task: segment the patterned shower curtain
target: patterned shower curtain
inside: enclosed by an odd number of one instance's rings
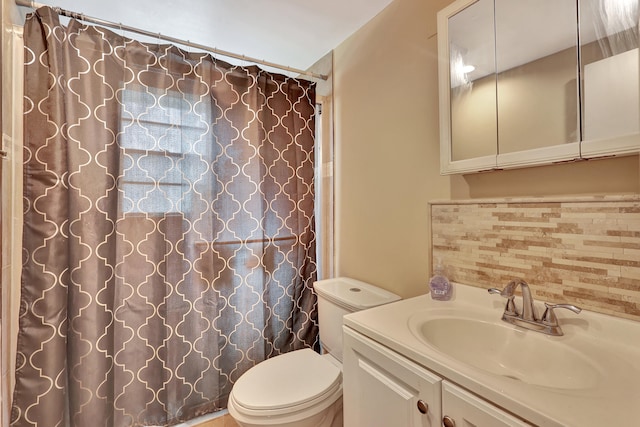
[[[314,84],[248,67],[232,66],[202,53],[189,53],[170,45],[146,44],[73,20],[63,27],[53,9],[43,8],[28,16],[25,26],[25,71],[24,258],[16,378],[12,415],[12,426],[126,426],[169,425],[224,408],[233,382],[247,369],[266,358],[300,348],[317,346],[317,316],[312,284],[316,277],[314,219]]]

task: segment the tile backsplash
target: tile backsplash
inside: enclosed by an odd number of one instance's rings
[[[443,201],[435,201],[430,204],[433,266],[440,257],[450,281],[486,288],[493,287],[501,288],[514,278],[524,279],[530,286],[536,300],[558,303],[563,302],[575,304],[585,309],[640,321],[640,195],[612,197],[553,198]]]

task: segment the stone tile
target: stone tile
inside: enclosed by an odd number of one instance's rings
[[[515,277],[527,280],[537,297],[552,302],[571,302],[590,310],[632,319],[640,320],[640,196],[608,196],[558,199],[521,199],[513,202],[493,200],[438,201],[431,204],[432,250],[433,261],[442,258],[451,280],[479,287],[502,286]]]

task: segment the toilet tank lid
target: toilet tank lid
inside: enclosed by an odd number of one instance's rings
[[[314,282],[314,290],[321,296],[352,311],[362,310],[396,301],[402,299],[398,295],[364,282],[350,278],[345,277],[331,278]]]

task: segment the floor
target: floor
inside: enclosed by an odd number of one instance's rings
[[[233,419],[230,415],[226,414],[222,416],[199,424],[193,427],[238,427],[238,425]]]

